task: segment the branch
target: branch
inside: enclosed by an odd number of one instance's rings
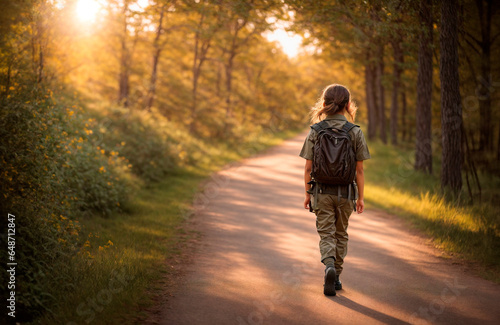
[[[465,38],[464,39],[477,54],[481,55],[481,53],[475,46],[475,45]]]
[[[354,19],[350,13],[351,12],[344,11],[343,13],[344,15],[352,26],[359,31],[366,37],[369,38],[365,31],[363,30],[361,26],[356,23],[355,23]]]
[[[473,65],[471,61],[469,56],[468,56],[466,51],[465,50],[462,45],[459,44],[459,48],[460,46],[464,52],[465,57],[468,64],[469,68],[471,71],[473,77],[476,76],[476,73]],[[475,78],[473,78],[476,85],[477,85],[477,79]]]
[[[467,36],[468,36],[480,46],[482,46],[482,42],[481,42],[471,34],[465,30],[462,30],[462,34],[463,33]]]
[[[491,42],[490,44],[493,45],[493,44],[500,35],[500,32],[497,33],[497,34],[492,37]]]

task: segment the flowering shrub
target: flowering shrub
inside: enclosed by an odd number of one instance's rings
[[[116,152],[107,152],[94,144],[90,127],[94,121],[88,120],[76,106],[68,107],[56,101],[50,90],[36,90],[29,91],[25,89],[11,89],[9,96],[0,97],[0,162],[0,186],[2,198],[0,204],[2,233],[7,228],[6,223],[8,212],[16,216],[16,259],[23,262],[17,265],[19,291],[24,293],[18,297],[18,314],[32,317],[46,309],[47,305],[55,302],[51,293],[56,286],[71,286],[70,260],[83,248],[79,237],[80,227],[77,219],[88,212],[106,215],[119,210],[121,205],[126,199],[130,181],[128,161]],[[7,275],[3,271],[2,280]]]

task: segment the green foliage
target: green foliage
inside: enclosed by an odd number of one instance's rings
[[[10,213],[16,215],[16,228],[18,232],[16,247],[16,257],[20,262],[18,268],[19,292],[24,292],[18,299],[19,314],[29,317],[50,310],[55,303],[53,290],[69,290],[66,286],[71,277],[68,271],[72,257],[80,252],[79,224],[77,220],[83,212],[107,215],[119,209],[120,204],[126,200],[126,167],[117,155],[106,156],[89,141],[84,117],[76,107],[68,108],[62,103],[58,103],[50,90],[35,89],[31,91],[21,88],[11,90],[10,95],[1,98],[0,129],[1,136],[0,151],[2,166],[0,174],[0,186],[2,197],[0,209],[3,217]],[[6,230],[6,218],[2,217],[1,227]]]
[[[168,121],[165,117],[158,113],[114,107],[104,108],[94,127],[94,132],[102,141],[102,150],[109,152],[111,156],[118,154],[126,158],[133,173],[146,182],[157,181],[161,180],[175,168],[184,155],[175,145],[171,135],[175,130],[176,126]],[[91,114],[98,114],[96,110]]]

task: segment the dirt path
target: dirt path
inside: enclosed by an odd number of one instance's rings
[[[425,240],[411,232],[399,219],[369,209],[361,215],[353,214],[350,220],[349,249],[342,278],[345,288],[334,297],[323,296],[323,265],[319,262],[318,239],[314,215],[302,209],[303,191],[302,178],[304,160],[298,156],[305,133],[259,156],[245,161],[240,165],[223,172],[206,186],[205,195],[198,198],[197,204],[200,209],[195,219],[204,235],[190,265],[186,265],[184,274],[173,288],[173,296],[163,303],[160,324],[409,324],[500,324],[500,286],[470,275],[461,266],[439,256],[439,252],[426,244]]]

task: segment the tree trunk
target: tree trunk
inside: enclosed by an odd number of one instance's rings
[[[122,15],[123,13],[123,27],[121,39],[121,54],[120,63],[119,84],[119,88],[118,101],[126,107],[128,106],[129,88],[129,50],[127,46],[127,37],[128,33],[127,28],[127,21],[126,16],[128,8],[128,2],[125,2],[124,5]]]
[[[147,110],[151,110],[154,102],[156,89],[157,77],[157,72],[160,55],[161,55],[162,47],[160,43],[160,38],[162,33],[163,27],[163,20],[164,16],[165,6],[162,6],[160,10],[160,14],[158,26],[155,37],[153,45],[155,50],[153,54],[152,69],[150,78],[150,82],[147,99],[147,107],[146,105]]]
[[[198,62],[199,50],[199,31],[197,31],[195,35],[195,53],[193,61],[192,72],[192,98],[190,114],[190,121],[189,128],[190,132],[193,132],[195,128],[196,117],[197,95],[198,81],[200,73],[201,67],[201,63]]]
[[[9,95],[11,84],[12,65],[13,60],[10,57],[9,60],[7,74],[5,88],[4,93],[3,95],[7,98],[8,94]]]
[[[416,112],[416,142],[415,165],[415,169],[423,171],[428,173],[432,173],[432,156],[431,133],[431,116],[432,76],[432,51],[431,46],[433,37],[432,36],[433,21],[431,16],[432,12],[432,0],[426,0],[420,3],[419,13],[422,24],[422,29],[419,42],[417,89]]]
[[[43,13],[45,13],[45,6],[44,2],[41,2],[39,10],[40,12],[35,19],[34,27],[36,36],[32,36],[32,51],[33,49],[32,57],[35,67],[36,82],[41,83],[44,78],[44,44],[43,39],[45,36],[44,20],[43,22],[44,17]]]
[[[481,53],[481,79],[478,88],[480,118],[480,150],[493,150],[493,142],[491,102],[491,93],[490,88],[492,83],[491,68],[491,34],[492,6],[492,0],[488,0],[486,1],[476,1],[480,17],[481,31],[481,39],[480,43]],[[486,8],[482,5],[486,2]]]
[[[372,62],[367,62],[365,66],[365,85],[367,110],[368,120],[368,138],[372,140],[376,137],[376,109],[374,87],[374,71]]]
[[[500,161],[500,126],[499,128],[498,134],[497,145],[497,161]]]
[[[390,114],[391,118],[390,125],[391,137],[391,141],[393,145],[397,145],[398,141],[398,106],[400,87],[400,78],[402,69],[403,59],[403,54],[400,43],[399,39],[392,43],[393,49],[394,58],[393,79],[393,85],[391,101],[391,110]]]
[[[197,88],[198,84],[199,72],[194,69],[193,70],[192,91],[192,97],[191,114],[191,118],[190,122],[189,127],[190,132],[193,132],[195,128],[196,116],[197,95]]]
[[[226,114],[225,127],[225,131],[228,131],[228,121],[232,116],[232,105],[231,101],[232,89],[232,74],[233,70],[234,58],[235,54],[233,49],[229,55],[228,61],[225,68],[226,82],[226,97],[225,101],[226,105]]]
[[[402,133],[402,137],[403,141],[411,141],[408,139],[408,135],[411,134],[409,129],[410,125],[407,121],[407,107],[406,92],[404,88],[401,93],[401,100],[402,104],[401,117]]]
[[[200,14],[200,19],[197,24],[195,34],[194,55],[192,69],[192,98],[190,114],[191,114],[189,128],[190,132],[194,132],[196,127],[197,109],[198,101],[197,97],[198,91],[198,84],[201,73],[202,67],[207,58],[207,54],[211,46],[212,37],[216,30],[212,31],[212,34],[207,36],[203,36],[203,27],[207,13],[206,8],[202,8],[202,12]]]
[[[161,53],[161,49],[157,48],[159,49],[156,49],[153,55],[153,61],[151,74],[150,79],[150,84],[148,92],[147,101],[147,105],[146,107],[148,111],[150,111],[154,103],[155,95],[156,91],[157,75],[157,70],[159,59]]]
[[[442,1],[441,14],[440,49],[441,54],[440,67],[441,93],[442,137],[442,164],[441,185],[443,189],[450,187],[456,195],[461,190],[462,184],[461,170],[463,158],[461,136],[462,138],[462,111],[459,84],[459,75],[458,70],[459,66],[458,51],[458,27],[457,0]]]
[[[43,81],[44,71],[44,57],[43,48],[41,40],[39,40],[40,42],[38,49],[39,58],[38,65],[38,70],[37,83],[41,83]]]
[[[220,64],[217,64],[216,84],[216,95],[219,99],[221,96],[221,84],[222,76]]]
[[[251,34],[239,42],[239,32],[247,25],[247,18],[243,19],[239,18],[234,21],[234,33],[232,33],[232,37],[230,46],[228,52],[228,59],[226,65],[226,117],[224,127],[224,133],[226,134],[231,131],[232,125],[233,109],[231,100],[232,96],[232,81],[234,62],[235,57],[239,54],[238,49],[243,45],[249,41]]]
[[[377,53],[376,76],[376,81],[375,79],[376,87],[377,100],[376,105],[377,105],[378,127],[380,131],[379,136],[383,143],[387,143],[386,119],[385,112],[385,91],[382,80],[383,80],[384,68],[384,48],[383,44],[379,40],[379,44],[377,48]]]

